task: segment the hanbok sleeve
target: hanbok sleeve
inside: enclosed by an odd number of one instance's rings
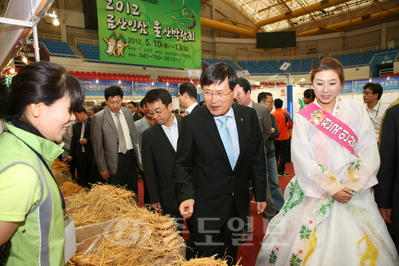
[[[356,128],[354,130],[358,137],[358,142],[355,149],[356,154],[356,158],[353,164],[348,168],[347,173],[342,182],[344,186],[358,193],[377,184],[377,180],[376,175],[378,171],[380,163],[380,158],[377,145],[375,131],[374,131],[372,122],[363,106],[359,105],[355,109],[356,111],[352,118],[357,120]]]
[[[294,123],[291,147],[292,161],[293,161],[296,178],[305,196],[317,198],[329,198],[338,191],[344,188],[344,185],[339,182],[325,167],[318,162],[313,149],[314,149],[310,142],[311,141],[310,130],[314,126],[301,115],[297,114],[294,119]]]

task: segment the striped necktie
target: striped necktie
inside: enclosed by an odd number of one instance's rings
[[[119,148],[121,153],[125,154],[127,150],[126,141],[124,135],[122,126],[120,120],[120,116],[119,118],[120,113],[119,112],[115,114],[117,119],[117,124],[118,138]]]

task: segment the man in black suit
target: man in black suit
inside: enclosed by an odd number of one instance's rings
[[[97,177],[99,176],[96,172],[94,160],[94,156],[93,149],[91,143],[91,130],[90,130],[92,118],[88,116],[86,111],[84,107],[81,107],[73,111],[76,118],[76,123],[73,124],[72,129],[72,135],[69,156],[64,160],[68,162],[72,160],[76,160],[79,162],[78,173],[78,177],[77,181],[80,186],[85,187],[89,187],[89,183],[93,183],[100,181]]]
[[[194,254],[201,256],[211,256],[215,254],[220,258],[226,255],[232,259],[231,264],[235,263],[241,232],[247,218],[249,206],[249,180],[252,181],[258,214],[262,213],[266,206],[266,162],[265,158],[263,140],[256,111],[250,108],[239,105],[232,105],[233,100],[237,94],[237,74],[231,66],[223,62],[219,62],[209,66],[201,75],[201,85],[206,106],[199,109],[188,116],[183,118],[179,136],[176,160],[173,166],[176,188],[181,202],[179,209],[182,216],[187,219],[190,235],[195,245]]]
[[[129,101],[127,105],[127,108],[131,110],[134,122],[135,121],[136,121],[142,118],[143,117],[138,114],[138,103],[131,101]]]
[[[184,110],[185,108],[185,115],[187,115],[198,109],[199,107],[197,100],[197,90],[195,86],[195,85],[190,82],[187,82],[183,83],[179,86],[178,91],[179,104]]]
[[[375,198],[380,212],[384,220],[389,224],[393,224],[394,237],[394,241],[397,248],[399,251],[399,99],[398,99],[388,107],[381,122],[381,127],[379,136],[381,165],[377,176],[379,184],[375,186],[376,195]]]
[[[155,121],[155,124],[143,132],[142,137],[142,158],[146,182],[150,197],[151,207],[157,211],[165,214],[169,214],[182,222],[182,217],[178,209],[179,203],[174,183],[172,166],[175,158],[178,136],[178,132],[180,124],[180,118],[172,114],[173,107],[171,95],[166,89],[153,89],[148,92],[145,97],[148,112]]]

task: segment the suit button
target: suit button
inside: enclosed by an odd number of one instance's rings
[[[231,192],[227,194],[230,196],[234,196],[234,192]]]

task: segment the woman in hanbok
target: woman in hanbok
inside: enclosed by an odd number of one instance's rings
[[[379,266],[398,265],[399,261],[396,249],[375,203],[372,187],[378,183],[376,176],[380,162],[374,130],[363,104],[353,100],[341,99],[338,95],[344,83],[343,66],[334,58],[325,58],[317,63],[311,73],[311,80],[316,96],[315,102],[310,104],[295,115],[292,139],[292,159],[296,176],[287,184],[285,203],[279,214],[269,223],[257,260],[256,266],[271,265],[347,266],[362,265],[374,265]]]

